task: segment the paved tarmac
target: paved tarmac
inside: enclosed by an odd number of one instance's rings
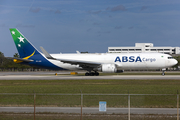
[[[154,80],[152,79],[159,80],[180,80],[180,75],[167,75],[163,76],[159,75],[117,75],[101,76],[82,76],[66,75],[56,75],[58,76],[52,75],[44,75],[40,74],[28,75],[22,75],[16,74],[18,75],[0,75],[0,80],[83,80],[98,79],[96,80],[101,79],[112,79],[123,80],[121,79],[130,80]]]
[[[85,76],[67,75],[64,74],[70,74],[70,71],[63,71],[59,72],[58,70],[58,75],[56,77],[55,74],[57,71],[52,71],[50,72],[0,72],[0,80],[81,80],[98,79],[115,79],[120,80],[124,79],[129,80],[154,80],[152,79],[159,80],[180,80],[180,75],[167,75],[163,76],[161,75],[116,75],[98,76]]]
[[[131,108],[130,111],[131,114],[177,114],[177,108]],[[81,113],[81,108],[79,107],[36,107],[36,113],[42,112],[59,113]],[[83,107],[83,114],[99,114],[103,113],[110,114],[128,114],[128,108],[108,108],[107,107],[106,112],[99,112],[99,108],[89,107]],[[19,113],[33,113],[34,111],[34,107],[0,107],[0,112],[4,112]]]

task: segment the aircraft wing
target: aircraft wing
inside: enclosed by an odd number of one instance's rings
[[[43,53],[46,57],[46,58],[50,59],[54,59],[41,45],[40,48]]]
[[[101,65],[101,63],[89,61],[74,60],[64,59],[60,59],[52,57],[43,47],[40,47],[40,48],[45,56],[47,57],[45,58],[56,60],[58,60],[64,63],[68,63],[74,65],[78,65],[83,68],[86,69],[97,67],[100,65]]]
[[[58,60],[64,63],[68,63],[74,65],[79,65],[79,66],[84,68],[89,67],[87,68],[91,67],[90,68],[92,67],[93,68],[98,66],[102,64],[101,63],[88,61],[75,60],[61,59],[55,59]]]

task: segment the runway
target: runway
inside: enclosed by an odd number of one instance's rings
[[[163,76],[159,75],[114,75],[98,76],[84,76],[68,75],[56,75],[58,76],[52,75],[35,74],[33,75],[28,74],[26,75],[22,75],[16,74],[18,75],[13,74],[15,75],[0,75],[0,80],[93,80],[91,79],[98,80],[102,79],[107,80],[107,79],[124,80],[154,80],[152,79],[157,80],[180,80],[180,75],[167,75]]]
[[[131,108],[130,111],[131,114],[177,114],[177,108]],[[81,113],[81,108],[79,107],[36,107],[36,113],[50,112],[51,113]],[[99,112],[99,108],[91,107],[83,107],[82,112],[83,110],[83,114],[99,114],[103,113],[110,114],[128,114],[128,108],[107,108],[106,112]],[[34,111],[34,107],[0,107],[0,112],[21,113],[33,113]]]
[[[70,75],[70,71],[63,71],[59,72],[58,70],[58,75],[56,77],[55,74],[57,71],[45,72],[41,71],[43,72],[0,72],[0,80],[90,80],[94,79],[96,80],[103,79],[107,80],[106,79],[126,80],[154,80],[152,79],[159,80],[180,80],[180,75],[167,75],[163,76],[159,74],[160,75],[122,75],[124,74],[117,75],[113,75],[95,76],[88,76]],[[147,73],[145,72],[144,72],[145,74]],[[84,73],[83,71],[82,73]],[[134,72],[133,74],[135,74]]]

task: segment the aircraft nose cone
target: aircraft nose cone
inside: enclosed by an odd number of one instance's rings
[[[173,61],[173,65],[176,65],[178,62],[175,58]]]
[[[176,61],[175,59],[175,66],[178,62],[177,59]]]

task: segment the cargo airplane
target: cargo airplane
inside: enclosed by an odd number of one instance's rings
[[[11,58],[14,62],[19,63],[27,64],[45,68],[47,69],[68,70],[84,70],[88,71],[84,74],[87,76],[99,75],[98,71],[110,73],[114,73],[121,72],[127,69],[161,69],[163,70],[162,75],[164,75],[164,69],[173,66],[177,64],[177,60],[176,60],[171,56],[167,54],[157,53],[92,53],[83,53],[83,54],[78,52],[73,54],[50,54],[42,47],[40,47],[42,52],[42,53],[35,48],[27,39],[24,35],[23,35],[15,28],[11,28],[10,31],[15,44],[20,56],[20,58]]]

